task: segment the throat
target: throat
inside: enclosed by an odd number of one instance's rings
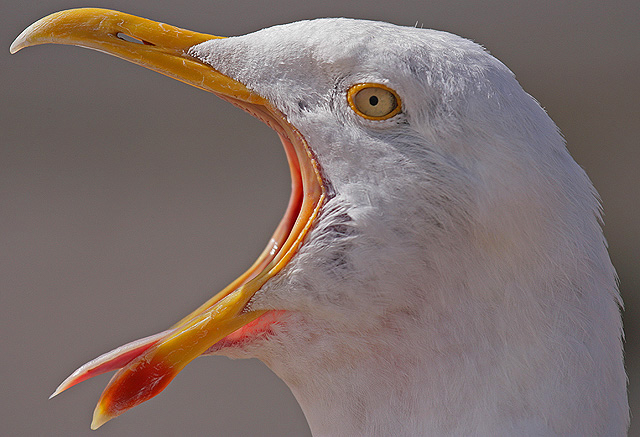
[[[574,331],[565,331],[557,324],[547,333],[541,320],[532,321],[533,332],[523,325],[525,318],[518,313],[507,323],[502,323],[497,314],[508,315],[506,308],[483,306],[476,300],[474,305],[436,316],[411,316],[407,313],[387,313],[379,323],[371,323],[367,329],[359,318],[350,325],[324,322],[316,318],[310,320],[298,313],[288,313],[282,324],[274,325],[272,335],[254,356],[266,363],[289,387],[302,408],[314,436],[355,435],[545,435],[571,434],[576,428],[588,435],[590,428],[608,423],[612,401],[594,378],[592,345],[584,341],[579,351],[569,351],[566,340]],[[586,406],[574,399],[594,399],[593,405],[585,417]],[[625,381],[614,381],[620,387]]]
[[[408,385],[408,378],[397,378],[402,373],[382,372],[379,366],[371,362],[370,364],[364,363],[356,367],[342,367],[334,369],[321,369],[324,371],[302,373],[306,378],[296,376],[293,380],[283,377],[301,406],[314,436],[357,435],[416,435],[420,434],[415,422],[416,417],[423,417],[424,413],[416,387]]]
[[[369,338],[375,339],[375,344],[362,345],[362,333],[337,333],[319,329],[304,337],[286,338],[286,346],[276,339],[283,339],[282,332],[277,332],[270,343],[268,355],[260,357],[289,387],[300,405],[314,436],[355,435],[418,435],[428,428],[416,422],[416,418],[426,419],[426,406],[423,399],[422,384],[416,383],[424,377],[426,365],[415,351],[408,351],[392,336],[384,338],[384,333]]]

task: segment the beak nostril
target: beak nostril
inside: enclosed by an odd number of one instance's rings
[[[151,43],[140,39],[125,33],[119,32],[116,35],[116,37],[122,40],[133,43],[137,44],[150,45],[155,45]]]

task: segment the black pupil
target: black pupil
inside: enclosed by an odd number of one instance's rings
[[[375,106],[377,105],[379,101],[377,97],[375,96],[371,96],[369,99],[369,103],[373,106]]]

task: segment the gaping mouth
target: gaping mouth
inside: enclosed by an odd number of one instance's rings
[[[271,103],[239,82],[222,74],[187,53],[190,48],[205,41],[219,37],[193,32],[114,11],[99,9],[76,9],[50,15],[29,26],[11,46],[12,53],[28,46],[46,43],[72,44],[95,49],[114,55],[211,92],[248,112],[274,129],[282,141],[290,167],[292,190],[288,206],[268,245],[249,269],[227,287],[167,331],[132,342],[93,360],[78,369],[58,387],[53,396],[86,379],[111,370],[119,369],[103,393],[94,413],[92,428],[97,428],[110,419],[158,394],[192,360],[229,335],[264,315],[266,311],[250,309],[246,306],[258,289],[287,265],[303,242],[322,206],[326,195],[322,176],[315,158],[304,138]]]

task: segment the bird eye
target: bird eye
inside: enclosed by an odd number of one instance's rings
[[[399,96],[391,89],[381,84],[361,83],[353,86],[348,90],[347,95],[349,104],[354,111],[361,117],[371,120],[386,120],[398,114],[401,110],[401,102]]]

